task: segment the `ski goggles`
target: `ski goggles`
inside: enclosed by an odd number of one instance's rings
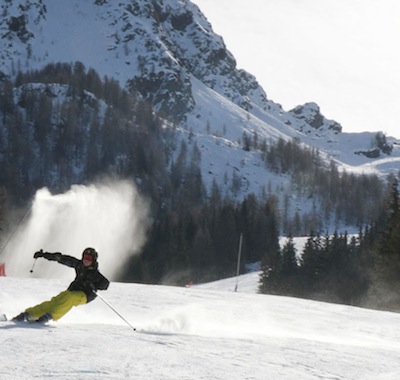
[[[88,254],[84,254],[82,260],[93,261],[93,256],[92,256]]]

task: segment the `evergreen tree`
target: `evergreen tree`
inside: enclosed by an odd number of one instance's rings
[[[311,296],[319,287],[322,276],[324,265],[325,260],[323,256],[323,250],[321,237],[312,233],[307,240],[305,245],[303,249],[301,260],[301,278],[300,289],[301,293],[307,295]]]
[[[2,116],[0,120],[3,125],[7,123],[7,119],[9,116],[14,114],[15,110],[15,105],[13,101],[13,87],[14,87],[12,82],[8,80],[0,81],[0,115]]]
[[[296,274],[298,266],[297,263],[296,253],[296,249],[294,245],[293,238],[294,237],[290,236],[289,237],[282,249],[282,270],[284,274],[292,275]]]
[[[399,184],[397,178],[391,178],[391,191],[389,200],[383,216],[384,223],[375,250],[375,261],[371,291],[370,295],[373,299],[372,303],[375,303],[377,307],[392,310],[400,310],[400,279],[399,275],[400,271],[400,211]]]
[[[294,245],[293,238],[294,237],[290,236],[282,249],[282,256],[281,279],[281,291],[286,295],[293,296],[298,294],[298,271],[299,269],[297,261],[297,253]]]
[[[277,220],[275,210],[272,203],[268,202],[265,207],[265,212],[268,217],[268,226],[265,232],[267,238],[267,242],[265,246],[265,250],[261,265],[261,270],[259,288],[260,293],[279,294],[281,280],[282,260],[279,243],[279,231],[277,227]]]

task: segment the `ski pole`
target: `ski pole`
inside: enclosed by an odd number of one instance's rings
[[[35,257],[34,262],[31,268],[30,273],[34,273],[33,272],[37,259],[37,257]],[[40,252],[43,253],[43,249],[41,249]]]
[[[33,273],[34,269],[37,259],[38,258],[35,258],[32,266],[30,270],[30,273]]]
[[[134,331],[136,331],[136,328],[131,325],[127,320],[106,301],[101,295],[96,292],[97,296],[112,310]]]

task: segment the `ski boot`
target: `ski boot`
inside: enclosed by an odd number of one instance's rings
[[[11,320],[11,321],[16,322],[33,322],[34,320],[34,319],[30,314],[26,312],[22,312]]]
[[[49,313],[47,313],[43,315],[36,320],[36,322],[41,323],[46,323],[53,319],[51,314]]]

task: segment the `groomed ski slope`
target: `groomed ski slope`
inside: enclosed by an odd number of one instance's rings
[[[140,331],[136,333],[99,299],[87,305],[76,308],[61,320],[42,327],[36,327],[4,323],[0,324],[0,379],[69,379],[205,380],[330,379],[398,379],[400,372],[400,314],[370,310],[298,299],[254,294],[258,278],[256,273],[240,277],[238,292],[234,292],[236,280],[232,279],[189,288],[112,283],[109,290],[100,294]],[[63,290],[69,284],[66,280],[30,279],[0,277],[0,312],[12,315]]]

